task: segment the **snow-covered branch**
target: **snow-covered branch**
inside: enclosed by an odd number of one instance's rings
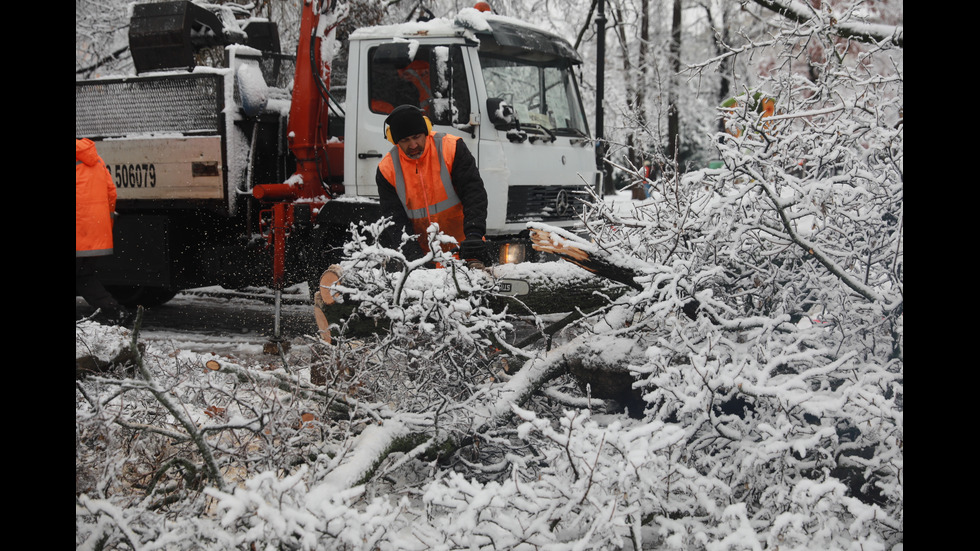
[[[876,24],[845,22],[838,21],[831,15],[830,22],[835,33],[843,37],[874,43],[891,42],[900,47],[904,47],[904,27]],[[756,3],[792,21],[803,24],[810,23],[821,15],[809,5],[793,0],[752,0]]]

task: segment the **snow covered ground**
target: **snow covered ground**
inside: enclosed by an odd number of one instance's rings
[[[211,353],[256,355],[262,353],[263,345],[274,336],[274,310],[271,290],[259,289],[247,293],[227,290],[220,287],[207,287],[180,292],[168,303],[145,312],[140,333],[140,339],[166,347],[205,354]],[[306,283],[285,290],[280,322],[281,334],[295,337],[316,332]],[[93,309],[80,297],[76,297],[76,319],[93,314]],[[302,345],[304,339],[295,339],[296,345]]]
[[[510,549],[759,549],[763,548],[901,550],[902,512],[902,447],[901,368],[821,346],[825,331],[769,331],[764,323],[743,332],[655,311],[665,300],[649,298],[646,323],[662,323],[657,332],[607,311],[586,329],[547,350],[515,349],[509,359],[527,359],[515,373],[483,353],[493,348],[474,325],[503,323],[463,300],[462,309],[431,296],[387,343],[313,344],[302,328],[313,322],[305,288],[293,290],[284,309],[299,329],[288,355],[262,354],[273,306],[265,298],[210,288],[183,292],[142,331],[147,370],[79,380],[76,396],[76,547],[95,548],[107,539],[115,546],[169,545],[172,549],[239,549],[254,543],[268,548],[423,549],[487,548]],[[640,420],[597,407],[601,400],[565,375],[570,363],[585,357],[607,365],[630,366],[651,409]],[[131,342],[130,330],[84,322],[76,324],[76,353],[109,358]],[[636,204],[627,191],[606,199],[612,209],[627,218]],[[536,268],[560,278],[579,268],[562,262]],[[318,368],[331,382],[311,384]],[[724,408],[733,404],[752,408],[751,414]],[[874,449],[873,463],[854,452]],[[527,267],[513,266],[508,276],[519,277]],[[874,491],[854,494],[863,481]],[[407,317],[417,304],[403,305]]]

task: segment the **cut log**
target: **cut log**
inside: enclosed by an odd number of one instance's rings
[[[560,234],[548,229],[532,227],[531,232],[532,247],[536,250],[554,254],[603,278],[626,285],[638,291],[643,291],[643,286],[635,279],[645,274],[639,266],[631,266],[629,260],[602,249],[571,234]],[[692,298],[682,306],[684,312],[691,320],[695,320],[700,305],[696,299]]]
[[[635,281],[636,276],[643,275],[639,270],[615,259],[612,255],[589,243],[569,235],[560,235],[552,231],[532,228],[530,234],[533,248],[538,251],[554,254],[595,274],[606,279],[624,284],[638,291],[644,288]]]
[[[342,276],[342,268],[338,265],[334,264],[329,267],[321,276],[318,283],[320,288],[315,292],[313,297],[315,306],[314,311],[315,320],[317,324],[320,338],[328,343],[332,342],[329,324],[329,319],[324,311],[324,307],[335,303],[336,292],[332,290],[333,285],[337,283]]]
[[[339,293],[331,288],[343,278],[342,266],[332,264],[322,275],[319,281],[319,290],[314,293],[314,314],[320,337],[326,343],[332,343],[331,322],[343,328],[345,335],[354,337],[365,336],[387,331],[387,326],[384,321],[362,316],[358,311],[359,302],[346,298],[342,301],[338,301]]]

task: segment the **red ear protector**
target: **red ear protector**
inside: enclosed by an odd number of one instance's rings
[[[431,121],[422,111],[422,110],[414,106],[408,105],[403,105],[394,109],[385,120],[384,125],[384,133],[387,140],[393,144],[397,144],[396,143],[392,136],[389,122],[392,117],[397,113],[408,110],[413,110],[419,112],[424,120],[426,125],[426,133],[431,133],[433,126]]]

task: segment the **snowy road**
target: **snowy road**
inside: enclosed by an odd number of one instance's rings
[[[142,320],[141,339],[196,352],[221,354],[234,352],[260,354],[263,346],[274,334],[274,317],[273,294],[269,289],[255,289],[246,293],[227,291],[218,286],[182,292],[166,304],[146,311]],[[280,324],[282,337],[287,341],[302,342],[304,336],[316,334],[311,302],[306,297],[306,286],[304,284],[284,291]],[[81,297],[76,297],[76,320],[92,314],[94,310]]]

